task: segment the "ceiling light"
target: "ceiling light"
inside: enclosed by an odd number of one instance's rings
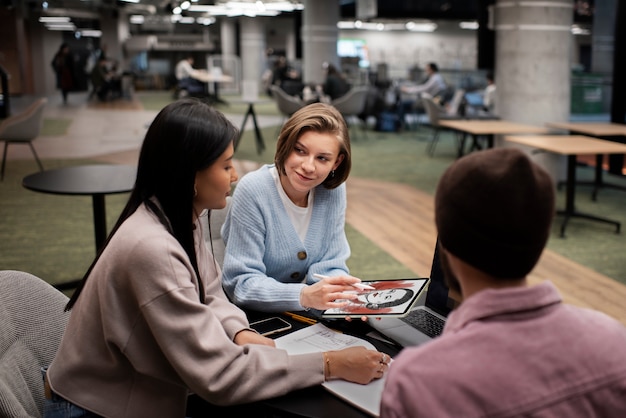
[[[48,30],[67,31],[74,31],[76,28],[74,24],[70,23],[65,23],[67,24],[47,24],[46,27]]]
[[[38,21],[44,23],[63,23],[70,22],[70,17],[65,16],[61,17],[51,16],[41,16]]]
[[[477,21],[463,21],[459,23],[459,27],[462,29],[473,30],[477,30],[479,27],[479,25]]]
[[[590,35],[591,33],[591,31],[587,28],[582,27],[576,24],[573,24],[571,28],[571,33],[574,35]]]
[[[419,32],[434,32],[438,25],[432,22],[428,22],[426,23],[414,23],[410,29],[409,28],[410,31]]]
[[[294,3],[287,1],[265,2],[259,1],[253,2],[231,1],[221,2],[215,5],[204,5],[194,4],[189,7],[188,11],[193,12],[200,12],[207,13],[213,16],[239,16],[243,15],[250,16],[275,16],[283,12],[291,12],[295,10],[303,10],[305,6],[301,3]]]
[[[378,31],[405,31],[405,30],[417,32],[433,32],[437,27],[436,23],[426,21],[417,23],[412,21],[405,23],[398,21],[372,22],[363,22],[359,20],[355,21],[341,21],[337,23],[337,28],[345,30],[356,29],[369,31],[373,30]]]
[[[102,35],[102,31],[98,30],[88,29],[79,29],[79,33],[80,33],[82,37],[89,37],[100,38]]]
[[[145,20],[145,17],[142,15],[131,15],[129,19],[130,23],[133,24],[143,24]]]
[[[216,19],[213,17],[200,17],[196,19],[196,21],[199,25],[200,24],[207,26],[212,24],[216,22]]]

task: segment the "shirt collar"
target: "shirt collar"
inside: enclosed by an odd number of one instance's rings
[[[445,332],[457,332],[471,322],[489,317],[509,315],[541,310],[562,302],[561,296],[555,286],[550,281],[545,281],[537,285],[526,287],[516,287],[495,289],[491,288],[480,291],[467,299],[449,315],[445,328]]]

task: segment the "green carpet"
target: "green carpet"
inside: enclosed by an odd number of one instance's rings
[[[42,136],[60,136],[65,135],[72,121],[70,119],[54,118],[44,118],[41,133]]]
[[[36,275],[51,283],[58,283],[79,278],[84,273],[95,255],[94,233],[91,197],[85,196],[65,196],[39,193],[24,189],[21,185],[21,178],[38,170],[35,162],[30,160],[14,160],[9,162],[4,180],[0,186],[0,269],[22,270]],[[108,225],[112,225],[124,205],[127,195],[106,196],[107,217]],[[51,169],[93,162],[86,160],[43,160],[44,168]]]

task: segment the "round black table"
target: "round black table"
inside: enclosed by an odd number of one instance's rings
[[[105,204],[105,195],[126,193],[132,190],[136,175],[136,167],[124,165],[82,165],[38,172],[24,177],[22,184],[26,189],[44,193],[64,195],[88,195],[92,196],[96,252],[100,249],[106,240],[107,234]]]

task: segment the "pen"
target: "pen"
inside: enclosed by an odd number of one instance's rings
[[[311,325],[315,324],[318,322],[316,320],[311,318],[300,315],[290,312],[287,311],[283,313],[288,316],[292,319],[299,322],[304,323]]]
[[[360,290],[374,290],[376,289],[372,286],[360,282],[358,283],[351,284],[351,286],[356,288]],[[329,278],[329,276],[318,274],[313,274],[313,277],[315,277],[319,279],[324,279]]]

